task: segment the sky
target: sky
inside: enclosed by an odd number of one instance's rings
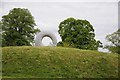
[[[2,16],[9,13],[9,10],[20,7],[21,8],[27,8],[31,12],[34,17],[35,21],[37,25],[36,27],[40,29],[42,31],[49,31],[55,34],[56,37],[58,42],[62,40],[61,39],[58,33],[58,27],[61,21],[62,21],[70,17],[76,18],[77,19],[88,20],[93,26],[94,27],[96,36],[95,39],[99,40],[105,45],[109,43],[105,40],[105,36],[114,32],[118,29],[118,0],[78,0],[80,1],[76,0],[40,0],[18,0],[1,0],[0,5],[0,20]],[[51,39],[49,38],[44,38],[43,40],[43,44],[48,45],[51,41]],[[100,51],[104,51],[102,52],[108,51],[106,50],[100,49]]]
[[[120,0],[0,0],[3,2],[118,2]]]

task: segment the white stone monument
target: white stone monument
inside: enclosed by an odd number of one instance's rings
[[[44,46],[42,42],[42,39],[45,37],[49,37],[52,41],[53,42],[48,45],[49,46],[56,46],[57,45],[57,41],[56,36],[52,33],[48,31],[43,31],[39,32],[36,36],[35,42],[35,46]]]

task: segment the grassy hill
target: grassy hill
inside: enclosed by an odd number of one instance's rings
[[[102,78],[100,77],[109,78],[114,78],[118,77],[118,54],[109,53],[97,52],[98,51],[83,50],[71,48],[53,47],[33,47],[23,46],[21,47],[6,47],[2,48],[2,56],[3,60],[2,64],[3,70],[3,78]]]

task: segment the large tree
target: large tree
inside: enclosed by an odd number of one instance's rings
[[[99,49],[97,48],[102,46],[102,43],[99,41],[95,40],[95,35],[93,27],[87,20],[81,20],[79,19],[77,20],[73,18],[69,18],[61,22],[59,26],[59,30],[58,31],[62,39],[62,42],[58,43],[58,45],[61,44],[63,45],[63,43],[66,43],[70,46],[81,49],[86,49],[95,50]]]
[[[107,41],[111,42],[110,43],[110,44],[105,46],[105,48],[109,49],[109,51],[115,53],[119,53],[120,55],[120,29],[118,29],[118,30],[112,33],[113,34],[108,34],[106,37]]]
[[[36,33],[40,31],[39,29],[34,29],[34,28],[36,25],[34,19],[34,17],[33,17],[28,9],[20,8],[15,8],[11,10],[10,11],[7,15],[2,16],[1,24],[2,30],[2,46],[17,46],[28,45],[32,45],[30,44],[34,43],[34,37]]]

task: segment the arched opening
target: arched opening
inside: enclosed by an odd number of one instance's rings
[[[35,46],[56,46],[57,44],[57,40],[54,34],[50,32],[45,31],[47,32],[44,31],[39,33],[36,35],[35,44]]]
[[[47,37],[43,37],[42,42],[42,43],[44,46],[48,46],[53,43],[51,39],[52,38],[45,36]]]

